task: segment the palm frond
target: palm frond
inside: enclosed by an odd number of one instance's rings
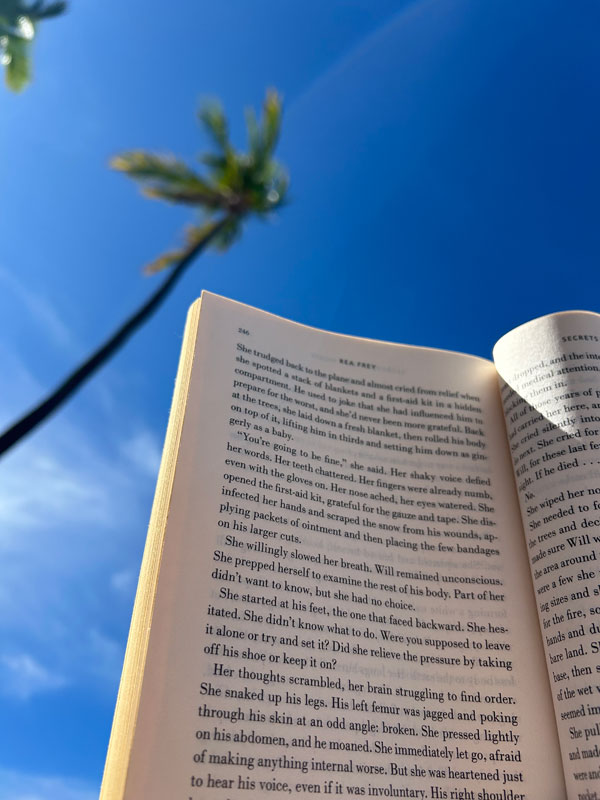
[[[230,217],[226,223],[213,240],[213,246],[221,252],[225,251],[236,241],[241,237],[243,229],[241,219],[237,217]]]
[[[263,106],[263,132],[264,150],[267,157],[270,157],[276,146],[279,137],[281,121],[282,104],[278,94],[273,90],[268,90]]]
[[[224,156],[216,154],[210,153],[201,154],[198,159],[201,163],[208,167],[212,170],[217,171],[224,169],[226,165],[227,160]]]
[[[2,61],[5,67],[5,80],[7,87],[14,91],[18,92],[25,88],[31,79],[30,42],[25,39],[9,36],[5,45],[2,57]]]
[[[205,175],[200,175],[184,162],[170,155],[160,155],[138,150],[126,152],[112,159],[110,166],[126,174],[140,184],[146,196],[197,207],[204,220],[188,229],[185,246],[165,253],[145,268],[147,272],[155,272],[166,268],[181,260],[189,251],[209,235],[209,245],[224,251],[241,235],[244,219],[251,214],[264,217],[284,203],[288,187],[287,173],[272,157],[280,132],[282,106],[280,96],[272,89],[266,94],[260,121],[252,110],[246,112],[249,153],[239,153],[230,143],[227,122],[221,105],[213,101],[202,106],[198,113],[200,120],[216,146],[217,152],[202,155],[199,160],[205,167]],[[220,216],[218,230],[214,230],[216,216]]]
[[[111,160],[112,168],[126,173],[136,180],[158,180],[181,184],[200,180],[199,176],[184,162],[171,155],[161,155],[139,150],[132,150],[121,154]]]
[[[171,187],[167,185],[157,185],[142,187],[142,194],[151,199],[159,199],[174,203],[182,203],[186,205],[201,206],[207,209],[212,209],[216,210],[222,208],[226,203],[220,193],[202,191],[191,187],[179,189]]]
[[[60,15],[67,9],[67,3],[60,1],[45,4],[43,0],[36,0],[32,3],[27,3],[22,0],[0,0],[0,65],[5,66],[5,83],[12,91],[21,91],[31,80],[31,49],[30,44],[36,33],[36,26],[39,21]]]
[[[46,5],[42,2],[37,2],[31,7],[30,16],[37,20],[48,19],[65,13],[67,6],[67,2],[54,2]]]
[[[246,114],[246,122],[248,134],[249,151],[257,170],[263,169],[269,165],[272,154],[278,141],[281,123],[282,104],[278,93],[273,90],[268,90],[263,105],[262,118],[259,124],[253,109],[247,109]]]
[[[227,121],[222,107],[218,101],[206,101],[201,107],[198,113],[199,119],[205,128],[207,132],[219,149],[225,154],[231,149]]]
[[[217,188],[205,180],[183,162],[170,155],[166,156],[137,151],[129,151],[111,159],[111,166],[115,169],[126,173],[132,178],[142,184],[142,190],[145,195],[157,199],[162,199],[172,202],[181,202],[191,205],[198,205],[216,209],[223,206],[223,199]]]
[[[147,265],[144,269],[145,274],[149,275],[163,270],[172,266],[175,262],[179,261],[188,254],[191,249],[196,247],[206,239],[212,235],[214,230],[218,223],[213,220],[208,220],[196,225],[190,225],[186,228],[185,235],[185,244],[174,250],[166,252]]]
[[[249,156],[255,160],[262,154],[262,137],[260,128],[254,109],[250,107],[245,110],[245,116],[248,139]]]
[[[185,252],[183,248],[180,249],[169,251],[161,255],[145,266],[143,270],[144,274],[151,275],[169,268],[183,257]]]

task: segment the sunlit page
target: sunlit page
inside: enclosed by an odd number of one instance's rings
[[[501,339],[493,354],[503,383],[502,394],[508,423],[510,444],[521,501],[522,512],[559,729],[569,798],[594,798],[600,791],[600,573],[599,568],[600,536],[600,315],[584,312],[569,312],[540,319],[519,328]]]
[[[548,683],[495,373],[490,362],[459,355],[338,336],[294,324],[215,296],[203,296],[194,363],[168,521],[136,736],[128,775],[126,797],[144,800],[337,796],[562,800],[565,796]]]

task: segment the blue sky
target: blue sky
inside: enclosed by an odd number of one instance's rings
[[[137,146],[192,158],[208,144],[194,120],[200,98],[220,96],[231,118],[234,140],[243,145],[243,107],[260,103],[266,86],[276,86],[285,96],[285,120],[279,155],[292,175],[290,202],[270,224],[250,223],[243,240],[225,256],[211,254],[199,260],[158,315],[63,411],[0,462],[0,800],[89,800],[97,795],[187,307],[205,288],[310,324],[342,332],[489,355],[496,337],[529,318],[565,308],[600,310],[598,201],[600,120],[597,39],[600,10],[595,0],[567,3],[550,0],[301,0],[225,0],[212,4],[175,0],[159,9],[142,0],[73,0],[68,16],[44,24],[35,45],[35,82],[19,97],[0,89],[2,168],[0,278],[0,424],[5,425],[35,402],[150,292],[157,279],[141,277],[142,265],[173,244],[190,213],[142,199],[124,177],[106,168],[111,155]]]

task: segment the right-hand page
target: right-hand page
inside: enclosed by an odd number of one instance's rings
[[[498,342],[493,354],[500,380],[510,448],[513,461],[552,690],[569,800],[600,798],[600,366],[600,315],[587,312],[567,312],[537,319],[510,332]]]

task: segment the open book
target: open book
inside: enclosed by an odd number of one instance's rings
[[[557,314],[523,325],[499,340],[492,362],[467,355],[365,340],[311,329],[206,292],[190,310],[103,782],[102,800],[282,800],[320,796],[485,800],[598,800],[600,789],[600,315],[583,312]]]

